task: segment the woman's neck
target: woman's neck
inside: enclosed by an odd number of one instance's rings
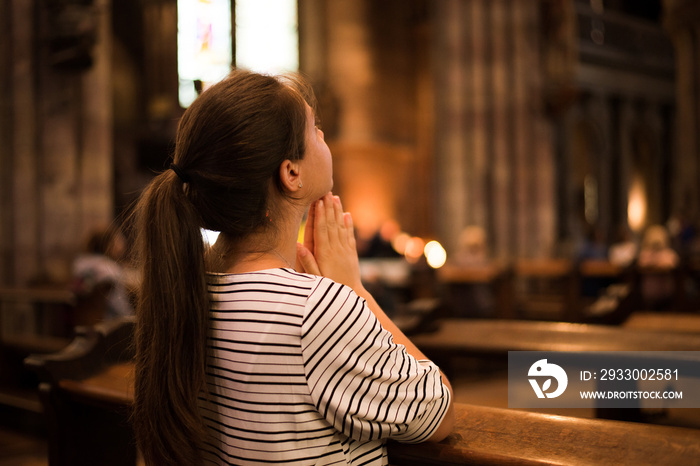
[[[216,242],[209,252],[208,265],[211,272],[232,273],[242,273],[277,268],[295,268],[296,260],[296,246],[301,219],[288,222],[280,222],[276,228],[269,228],[264,231],[252,234],[242,240],[234,241],[221,234]]]

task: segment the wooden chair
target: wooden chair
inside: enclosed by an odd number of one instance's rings
[[[25,365],[38,375],[40,382],[39,389],[49,434],[49,465],[123,465],[136,464],[137,452],[129,417],[130,408],[119,393],[125,391],[132,376],[132,365],[127,363],[133,359],[132,337],[135,319],[130,317],[90,326],[77,327],[75,339],[63,350],[54,354],[31,355],[25,359]],[[107,370],[118,372],[113,378],[117,386],[113,387],[109,383],[86,390],[82,381]]]

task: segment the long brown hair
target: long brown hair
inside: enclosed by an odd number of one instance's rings
[[[207,440],[205,426],[197,406],[197,398],[205,392],[206,343],[208,324],[208,301],[204,260],[205,246],[200,231],[202,227],[220,232],[233,243],[271,225],[268,214],[277,207],[269,194],[274,185],[280,190],[279,168],[284,159],[297,160],[303,158],[306,118],[305,101],[313,106],[313,93],[300,78],[267,76],[235,69],[227,78],[203,92],[185,112],[180,120],[173,159],[179,173],[169,169],[157,176],[142,194],[136,210],[138,231],[137,252],[142,270],[142,282],[137,306],[135,396],[133,418],[137,441],[147,464],[192,465],[201,463],[201,450]]]

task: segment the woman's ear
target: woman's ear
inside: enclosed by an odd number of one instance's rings
[[[297,192],[302,188],[303,184],[301,179],[300,166],[299,164],[290,160],[285,160],[280,166],[280,178],[282,185],[286,191],[293,193]]]

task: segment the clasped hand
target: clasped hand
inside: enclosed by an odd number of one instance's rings
[[[310,205],[304,235],[304,243],[297,243],[297,267],[298,271],[327,277],[337,282],[348,286],[357,291],[362,286],[359,268],[359,261],[357,252],[352,219],[350,213],[343,212],[341,201],[338,196],[333,196],[330,192]]]

